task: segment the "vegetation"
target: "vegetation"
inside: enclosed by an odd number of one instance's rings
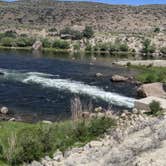
[[[152,101],[149,106],[150,106],[150,110],[151,110],[149,113],[150,115],[157,116],[164,114],[163,113],[162,109],[159,102],[155,101]]]
[[[110,128],[115,126],[116,124],[114,120],[110,118],[102,117],[104,118],[95,118],[90,120],[86,119],[86,122],[84,119],[73,122],[74,121],[67,121],[58,123],[48,124],[39,123],[37,124],[29,124],[14,122],[0,122],[0,155],[1,161],[6,161],[10,165],[18,165],[23,162],[30,162],[33,160],[38,160],[46,155],[51,155],[58,149],[64,151],[69,148],[77,144],[83,145],[89,141],[97,137],[105,132]]]
[[[88,26],[87,25],[83,31],[83,35],[84,37],[89,39],[93,37],[94,33],[93,29],[91,28],[93,27]]]
[[[139,73],[136,77],[137,80],[143,82],[141,83],[146,83],[161,82],[165,83],[166,81],[166,68],[164,67],[154,67],[151,65],[147,67],[145,66],[129,66],[131,67],[138,70],[139,72]]]
[[[52,47],[58,49],[69,49],[70,47],[70,46],[69,42],[68,42],[64,40],[55,40],[53,43]]]
[[[142,53],[145,53],[147,55],[155,52],[155,45],[153,44],[151,44],[151,40],[147,39],[145,39],[142,44],[143,44]]]
[[[160,50],[160,51],[162,54],[166,54],[166,47],[162,47]]]

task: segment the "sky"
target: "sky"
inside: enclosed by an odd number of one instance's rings
[[[112,4],[124,4],[135,5],[150,4],[166,4],[166,0],[81,0],[83,1],[87,1],[100,2]],[[8,1],[15,1],[13,0],[5,0]],[[78,1],[80,0],[76,0],[74,1]]]

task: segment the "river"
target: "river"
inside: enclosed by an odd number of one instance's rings
[[[14,117],[21,120],[26,121],[51,120],[53,121],[61,119],[65,119],[71,117],[70,105],[71,99],[76,96],[79,96],[85,111],[90,105],[94,108],[100,106],[106,108],[111,106],[115,111],[119,111],[125,108],[132,109],[136,96],[135,85],[128,83],[114,83],[109,80],[113,74],[128,75],[132,75],[134,72],[125,68],[117,66],[111,64],[112,58],[107,58],[99,57],[95,59],[88,56],[81,56],[76,54],[75,57],[66,53],[53,53],[44,52],[46,53],[25,51],[0,51],[0,106],[7,106],[11,111]],[[102,73],[105,77],[98,78],[94,75],[97,73]]]

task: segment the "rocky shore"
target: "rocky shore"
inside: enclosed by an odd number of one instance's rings
[[[83,147],[70,149],[63,154],[59,150],[53,155],[53,159],[47,156],[39,162],[35,161],[28,166],[81,166],[93,166],[97,165],[104,166],[146,166],[144,165],[151,166],[162,166],[166,163],[166,159],[164,155],[166,151],[166,116],[158,117],[146,116],[143,112],[133,109],[133,112],[124,111],[120,116],[113,116],[118,122],[118,127],[115,129],[110,131],[103,137],[91,142],[87,144]]]

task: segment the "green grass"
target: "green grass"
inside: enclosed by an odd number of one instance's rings
[[[159,82],[166,83],[166,67],[158,67],[148,66],[150,67],[142,66],[130,66],[129,68],[135,69],[139,71],[140,72],[136,75],[136,79],[141,82],[144,83],[150,83]]]
[[[115,120],[108,118],[95,118],[90,120],[80,120],[76,122],[70,121],[71,120],[57,123],[49,124],[45,124],[41,123],[33,124],[14,122],[0,122],[0,164],[5,166],[6,162],[9,165],[17,165],[17,166],[23,162],[30,162],[34,160],[38,160],[43,157],[47,155],[51,156],[58,148],[63,152],[68,149],[72,147],[78,146],[82,146],[88,142],[95,139],[105,133],[109,129],[116,126]]]

